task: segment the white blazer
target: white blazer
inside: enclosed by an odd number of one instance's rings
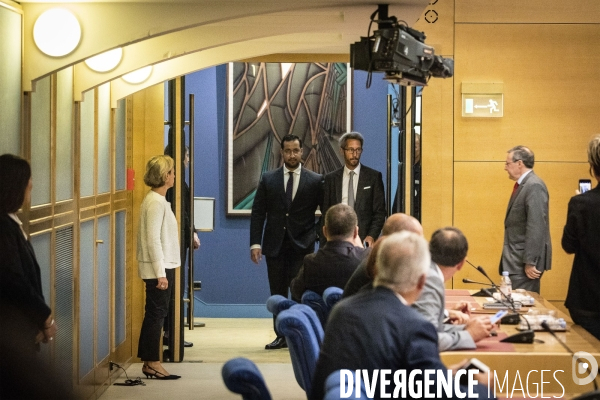
[[[165,197],[151,190],[145,196],[140,209],[140,222],[138,231],[137,254],[139,276],[143,279],[155,279],[166,276],[165,269],[180,267],[180,250],[177,221]]]

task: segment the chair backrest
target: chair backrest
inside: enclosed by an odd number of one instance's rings
[[[315,332],[308,318],[302,310],[291,308],[281,312],[278,316],[276,322],[277,330],[285,336],[289,350],[293,368],[296,379],[301,388],[305,391],[308,397],[311,391],[312,385],[312,379],[316,368],[316,364],[320,349]]]
[[[326,289],[323,294],[323,298],[326,305],[329,313],[335,304],[342,298],[343,290],[343,289],[336,287],[333,286]]]
[[[271,312],[275,317],[282,311],[288,309],[292,306],[298,304],[298,303],[285,297],[281,295],[272,295],[267,299],[266,306],[269,312]]]
[[[222,377],[225,384],[228,389],[235,393],[241,394],[244,400],[271,400],[271,396],[267,388],[262,375],[255,364],[251,360],[241,357],[229,360],[225,363],[222,369]]]
[[[291,309],[297,309],[302,311],[306,315],[309,320],[317,338],[317,341],[320,347],[321,346],[324,338],[324,331],[321,323],[315,311],[308,306],[304,304],[296,304],[291,307]]]
[[[314,310],[318,317],[321,323],[324,328],[328,315],[327,311],[327,307],[324,301],[322,296],[310,290],[306,290],[303,294],[301,299],[301,303],[307,305]]]
[[[325,382],[325,394],[323,400],[338,400],[348,398],[358,398],[367,399],[364,383],[361,379],[360,394],[354,393],[355,387],[355,383],[353,380],[349,382],[349,378],[345,373],[343,376],[345,381],[342,388],[341,382],[341,376],[342,378],[341,370],[336,370],[328,376]],[[344,393],[341,393],[343,387],[344,392]],[[349,371],[353,373],[355,371]],[[344,394],[344,397],[341,395]]]

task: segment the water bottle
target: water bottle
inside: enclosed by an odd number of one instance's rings
[[[509,277],[509,275],[508,271],[503,271],[501,281],[500,290],[506,297],[502,296],[504,301],[505,298],[509,298],[511,297],[512,289],[512,283]]]

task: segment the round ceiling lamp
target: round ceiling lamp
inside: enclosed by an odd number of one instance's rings
[[[122,76],[122,79],[131,84],[138,84],[143,82],[148,79],[152,71],[152,67],[151,65],[139,69],[129,73]]]
[[[73,13],[66,9],[62,8],[54,8],[45,11],[38,17],[34,25],[33,32],[34,41],[37,47],[45,54],[49,56],[56,57],[64,56],[70,53],[76,48],[80,41],[81,37],[81,28],[77,19]]]
[[[89,58],[85,60],[86,65],[91,69],[97,72],[107,72],[112,70],[118,65],[122,58],[123,49],[119,47],[97,55],[93,57]]]

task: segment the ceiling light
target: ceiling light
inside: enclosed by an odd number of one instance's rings
[[[139,69],[129,73],[122,76],[122,79],[131,84],[138,84],[144,82],[150,75],[152,71],[152,67],[151,65]]]
[[[118,65],[121,60],[123,52],[123,49],[119,47],[97,55],[93,57],[89,58],[85,60],[86,65],[91,69],[97,72],[107,72],[112,70]]]
[[[63,8],[54,8],[45,11],[39,16],[34,25],[33,32],[34,41],[39,49],[45,54],[49,56],[56,57],[64,56],[72,52],[77,46],[81,38],[81,27],[75,15],[68,10]]]

